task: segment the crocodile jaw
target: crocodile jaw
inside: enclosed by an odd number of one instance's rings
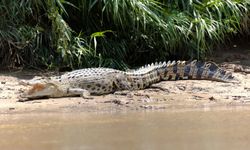
[[[60,97],[64,96],[64,92],[58,89],[56,85],[50,83],[46,83],[44,84],[34,84],[31,89],[30,89],[25,93],[22,95],[20,96],[23,98],[33,99],[33,98],[50,97]]]

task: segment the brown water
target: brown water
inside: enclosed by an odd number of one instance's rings
[[[165,112],[148,112],[114,113],[105,114],[97,113],[58,113],[48,114],[44,113],[40,114],[24,114],[0,115],[0,150],[50,150],[54,149],[59,150],[118,150],[124,149],[125,150],[135,149],[144,150],[158,149],[180,150],[221,150],[225,149],[230,150],[241,150],[250,148],[250,110],[223,110],[219,111],[209,111]]]

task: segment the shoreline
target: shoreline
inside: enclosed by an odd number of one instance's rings
[[[205,111],[222,109],[226,109],[230,110],[235,109],[250,109],[250,83],[250,74],[240,73],[233,73],[233,75],[240,79],[241,83],[226,83],[204,80],[190,80],[168,81],[163,81],[152,86],[153,87],[142,90],[134,91],[122,91],[117,94],[111,94],[99,96],[90,96],[95,99],[85,99],[81,97],[68,97],[58,98],[42,99],[23,102],[18,102],[20,94],[29,88],[18,84],[18,80],[25,78],[25,72],[20,72],[17,74],[0,74],[0,114],[30,113],[43,112],[98,112],[102,113],[109,112],[118,112],[141,111],[185,111],[194,110]]]

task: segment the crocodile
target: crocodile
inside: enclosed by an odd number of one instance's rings
[[[55,76],[44,78],[45,77],[35,78],[27,81],[24,80],[20,81],[20,84],[27,85],[31,85],[31,88],[21,95],[22,98],[27,99],[35,99],[43,97],[58,97],[81,96],[85,98],[90,98],[90,95],[101,95],[106,94],[113,93],[117,91],[128,90],[137,90],[144,89],[149,87],[153,84],[161,81],[168,80],[190,79],[219,81],[220,82],[235,82],[236,78],[232,76],[232,73],[224,70],[217,65],[216,63],[212,62],[203,62],[195,60],[193,61],[173,61],[154,63],[144,66],[134,70],[124,71],[108,68],[88,68],[76,70],[69,72],[59,76]]]

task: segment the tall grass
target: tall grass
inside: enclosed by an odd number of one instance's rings
[[[191,59],[196,58],[201,59],[205,58],[206,54],[211,53],[216,45],[223,43],[226,39],[232,35],[249,32],[250,21],[250,4],[249,0],[140,0],[47,0],[43,1],[35,0],[31,1],[27,0],[2,0],[0,3],[0,65],[9,67],[20,66],[27,66],[52,68],[58,66],[65,66],[73,68],[101,66],[117,68],[121,68],[148,63],[153,61],[171,59]]]
[[[212,52],[215,45],[223,43],[227,37],[238,33],[241,31],[245,32],[249,27],[249,2],[246,0],[209,0],[204,1],[178,0],[159,1],[151,0],[102,0],[98,1],[92,0],[88,1],[83,0],[72,3],[79,7],[79,11],[73,11],[74,14],[78,14],[77,20],[73,20],[74,24],[73,28],[79,31],[84,31],[85,35],[91,35],[92,33],[107,30],[114,31],[105,38],[99,38],[97,41],[97,52],[105,58],[118,58],[115,60],[121,60],[127,64],[137,64],[159,60],[178,58],[194,59],[193,58],[203,59],[207,53]],[[73,22],[71,18],[69,22]]]

